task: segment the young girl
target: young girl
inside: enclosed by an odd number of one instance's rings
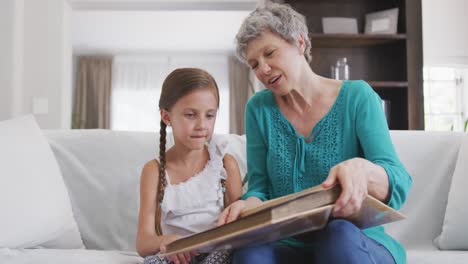
[[[223,251],[200,255],[194,251],[165,258],[159,256],[159,252],[164,252],[168,244],[182,237],[207,230],[216,226],[218,218],[224,207],[239,199],[242,193],[241,178],[236,160],[231,156],[224,153],[225,148],[210,142],[214,127],[219,103],[219,93],[217,85],[212,76],[204,70],[192,68],[184,68],[175,70],[167,76],[163,84],[159,105],[161,117],[159,161],[154,159],[146,163],[142,171],[140,187],[140,207],[136,251],[145,258],[144,264],[169,263],[230,263],[230,255]],[[175,145],[166,151],[166,126],[172,127]]]

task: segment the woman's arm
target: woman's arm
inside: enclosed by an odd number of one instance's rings
[[[387,203],[390,197],[389,178],[385,169],[381,166],[364,159],[367,162],[369,162],[369,170],[368,168],[369,173],[367,177],[368,193],[375,198],[385,203]]]
[[[386,119],[381,106],[381,100],[368,84],[363,82],[356,99],[355,116],[356,135],[365,158],[353,158],[340,163],[335,166],[331,169],[327,180],[323,183],[324,187],[329,187],[337,182],[341,184],[343,189],[342,193],[338,199],[334,211],[335,216],[346,216],[352,214],[360,209],[363,200],[368,193],[374,197],[386,203],[390,206],[397,209],[401,207],[405,200],[412,182],[411,178],[406,170],[399,160],[395,150],[391,141]]]
[[[266,162],[267,148],[265,141],[266,140],[262,133],[264,130],[264,125],[259,119],[257,111],[263,106],[257,105],[259,97],[255,96],[246,104],[245,120],[247,144],[247,165],[248,191],[242,196],[242,200],[236,201],[226,208],[220,216],[218,220],[218,225],[222,225],[234,221],[239,217],[242,210],[260,205],[264,201],[269,199],[268,188],[268,182]]]
[[[242,185],[240,173],[239,169],[238,164],[234,157],[228,154],[225,154],[223,161],[227,176],[226,181],[226,196],[227,200],[225,204],[227,208],[227,206],[240,199],[242,192]]]
[[[266,141],[267,139],[265,131],[267,126],[265,118],[261,116],[261,109],[265,107],[259,102],[262,98],[256,95],[247,102],[245,114],[246,140],[247,174],[248,182],[248,191],[241,198],[245,200],[250,197],[254,196],[263,201],[270,199],[269,195],[268,184],[269,181],[267,167],[267,154],[268,146]]]
[[[345,217],[351,215],[360,210],[363,201],[369,192],[374,197],[384,202],[388,199],[389,191],[389,185],[387,173],[385,171],[381,166],[375,164],[364,158],[352,158],[336,165],[331,169],[329,175],[322,185],[326,188],[329,188],[339,182],[341,186],[342,191],[334,206],[334,216],[339,217]]]
[[[366,82],[364,89],[367,95],[363,101],[358,106],[359,113],[358,113],[356,126],[357,134],[365,159],[370,162],[368,173],[368,193],[398,210],[405,201],[410,188],[412,184],[412,179],[400,160],[392,143],[386,118],[382,108],[382,102],[380,98]]]

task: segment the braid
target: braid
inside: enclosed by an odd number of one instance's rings
[[[160,146],[159,157],[160,161],[159,174],[159,193],[158,197],[159,203],[162,203],[164,196],[164,191],[167,184],[165,175],[166,165],[165,155],[166,149],[166,124],[162,121],[161,120],[160,137]]]
[[[226,181],[225,179],[221,179],[220,182],[223,194],[223,200],[225,209],[227,206],[229,201],[227,199],[226,185]]]
[[[156,218],[156,232],[158,236],[162,235],[161,222],[161,205],[164,197],[164,193],[167,182],[165,173],[166,169],[166,162],[165,158],[166,146],[166,125],[161,119],[160,126],[160,141],[159,162],[160,160],[159,172],[158,195],[157,199]]]

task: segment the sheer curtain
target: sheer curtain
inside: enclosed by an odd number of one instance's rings
[[[113,88],[111,110],[111,129],[116,130],[154,131],[159,131],[159,126],[160,116],[158,107],[159,97],[163,80],[168,73],[168,57],[162,57],[124,56],[120,55],[115,57],[113,68]]]
[[[215,133],[229,133],[229,103],[228,62],[226,54],[196,54],[190,53],[188,54],[136,56],[122,55],[115,56],[113,70],[113,86],[111,120],[111,129],[118,130],[159,131],[160,114],[159,113],[158,105],[162,84],[165,78],[172,70],[182,67],[195,67],[203,69],[212,74],[218,85],[220,92],[220,107],[215,127]]]

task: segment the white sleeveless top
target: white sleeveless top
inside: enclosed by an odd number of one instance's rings
[[[223,159],[226,147],[217,145],[212,141],[208,146],[208,150],[210,158],[202,171],[194,175],[186,181],[175,185],[170,184],[169,176],[166,170],[166,176],[167,184],[161,206],[161,227],[163,234],[176,234],[182,236],[187,236],[216,227],[217,221],[220,214],[224,208],[224,195],[221,184],[221,179],[226,179],[226,172],[223,165]]]

